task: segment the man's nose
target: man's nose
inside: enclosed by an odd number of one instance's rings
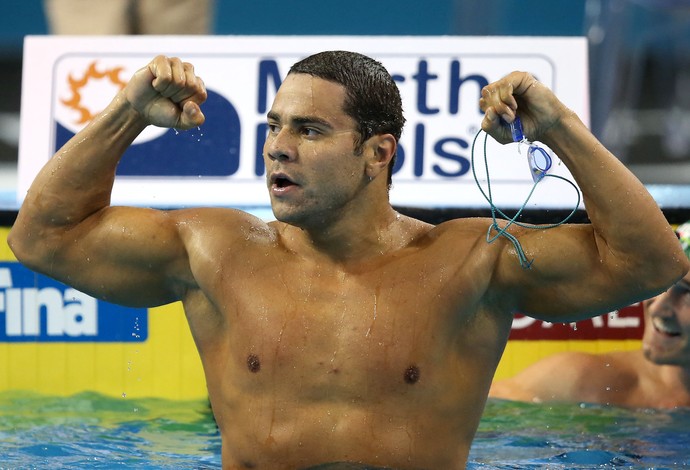
[[[297,137],[293,131],[287,127],[283,127],[276,133],[267,135],[265,147],[265,154],[272,160],[292,160],[296,157],[297,151]]]
[[[672,299],[669,295],[669,291],[665,291],[652,298],[644,300],[642,304],[645,312],[645,318],[648,318],[648,315],[667,316],[672,315],[674,308],[674,304]]]

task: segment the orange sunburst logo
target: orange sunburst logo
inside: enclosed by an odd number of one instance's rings
[[[72,94],[71,98],[61,100],[61,103],[79,113],[79,117],[75,123],[81,125],[90,122],[98,112],[91,112],[82,102],[82,90],[93,80],[108,80],[120,90],[127,84],[119,78],[119,74],[123,69],[123,67],[115,67],[101,72],[96,69],[96,61],[92,61],[81,78],[75,78],[71,73],[68,78],[69,88]]]

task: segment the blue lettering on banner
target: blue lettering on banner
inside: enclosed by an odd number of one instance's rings
[[[273,82],[273,91],[276,92],[282,83],[281,77],[277,62],[274,60],[262,60],[259,64],[258,74],[259,88],[257,100],[257,112],[260,114],[266,114],[269,109],[269,104],[268,100],[269,92],[268,86],[269,82]],[[265,171],[265,166],[263,158],[263,149],[268,129],[268,125],[265,121],[257,124],[256,131],[255,159],[254,172],[255,176],[260,177],[264,175]]]
[[[444,170],[439,164],[434,164],[432,168],[436,174],[446,177],[456,177],[461,176],[469,172],[471,167],[471,162],[466,158],[458,154],[451,153],[447,148],[449,143],[453,143],[463,149],[467,149],[469,146],[468,142],[462,139],[449,137],[449,138],[440,139],[434,146],[435,154],[444,159],[455,162],[458,166],[457,171],[452,171]]]
[[[457,137],[446,137],[438,140],[434,145],[433,149],[436,157],[445,162],[453,162],[457,169],[453,170],[446,169],[438,163],[433,164],[431,168],[434,174],[442,177],[451,178],[463,176],[469,172],[471,168],[471,163],[469,158],[458,153],[451,152],[448,148],[450,143],[461,149],[466,150],[470,147],[469,143],[464,139]],[[418,178],[423,177],[424,173],[425,147],[425,124],[417,124],[414,131],[413,152],[411,156],[414,170],[414,176]],[[407,153],[402,143],[398,143],[397,154],[393,172],[395,175],[403,166],[407,157]]]
[[[438,108],[429,108],[427,104],[427,82],[432,79],[437,79],[438,75],[428,73],[428,64],[426,60],[421,60],[418,65],[418,72],[412,77],[417,83],[417,106],[419,113],[427,115],[440,113]]]
[[[267,134],[268,130],[268,123],[261,123],[257,125],[256,136],[255,167],[255,175],[259,177],[263,176],[265,172],[265,165],[263,157],[263,149]]]
[[[431,165],[431,170],[435,175],[446,178],[456,178],[467,174],[471,168],[470,160],[466,152],[470,145],[467,140],[457,136],[448,136],[433,142],[432,149],[439,162]],[[477,91],[477,103],[481,94],[481,89],[489,83],[489,79],[483,75],[475,74],[461,77],[461,61],[453,60],[449,62],[448,100],[448,115],[457,115],[461,110],[460,89],[467,84],[474,84]],[[428,101],[429,89],[433,81],[438,79],[439,75],[430,71],[428,60],[418,60],[416,72],[410,76],[416,85],[416,110],[423,115],[435,115],[441,112],[440,108],[431,106]],[[276,60],[262,60],[259,64],[259,90],[257,100],[257,111],[262,114],[268,111],[269,84],[273,84],[273,92],[277,91],[281,83],[281,75]],[[413,167],[414,178],[423,178],[425,171],[426,128],[424,123],[417,123],[414,127],[413,147],[410,163]],[[263,147],[268,126],[264,123],[259,123],[256,127],[254,174],[258,177],[264,175]],[[399,143],[396,161],[393,170],[394,174],[398,173],[404,165],[408,154],[402,144]],[[400,74],[392,74],[393,81],[404,84],[406,77]],[[478,115],[483,113],[477,108]],[[453,148],[463,151],[464,155]]]
[[[461,108],[460,95],[460,90],[465,84],[474,82],[477,90],[477,98],[475,103],[478,103],[481,93],[482,88],[490,83],[489,79],[485,75],[475,74],[464,77],[461,76],[461,64],[460,60],[453,60],[450,62],[448,90],[449,103],[448,110],[448,114],[455,115],[459,113]],[[416,84],[417,89],[416,98],[416,108],[419,113],[423,115],[434,115],[440,113],[442,109],[429,107],[427,98],[431,81],[439,79],[439,75],[429,71],[428,61],[424,60],[419,60],[417,67],[417,72],[411,77]],[[406,80],[405,76],[400,74],[392,74],[393,81],[404,83]],[[479,115],[483,114],[480,108],[476,107]]]
[[[0,262],[0,342],[145,342],[148,336],[148,309],[123,307],[98,300],[45,276],[36,273],[15,262]]]
[[[459,60],[455,60],[451,62],[451,72],[450,95],[449,99],[450,103],[449,113],[454,115],[458,113],[460,109],[460,87],[469,82],[475,82],[478,90],[478,96],[475,102],[478,103],[482,88],[489,84],[489,80],[485,76],[476,74],[464,78],[460,76],[461,72],[461,64]],[[483,114],[478,105],[477,110],[480,115]]]
[[[259,114],[263,114],[267,113],[269,107],[268,102],[268,85],[269,79],[272,79],[275,92],[279,88],[282,83],[281,76],[279,71],[277,62],[274,60],[262,60],[259,64],[259,93],[257,103],[257,111]]]
[[[117,169],[118,176],[168,177],[183,176],[231,177],[236,175],[248,165],[253,166],[251,175],[259,180],[265,173],[263,150],[267,129],[265,120],[255,123],[254,158],[243,161],[240,154],[241,128],[240,111],[223,95],[208,89],[208,99],[202,106],[207,120],[201,128],[180,132],[171,129],[155,139],[129,146]],[[396,174],[405,167],[410,167],[412,179],[422,179],[429,173],[438,177],[451,179],[463,176],[470,172],[469,143],[473,135],[449,135],[432,137],[428,130],[432,123],[424,119],[458,115],[462,107],[461,92],[466,89],[477,97],[463,104],[474,106],[478,103],[482,88],[490,82],[486,76],[470,72],[463,75],[461,59],[448,57],[445,71],[435,68],[427,59],[418,58],[414,67],[405,74],[393,73],[392,78],[399,84],[408,83],[416,88],[412,96],[419,121],[407,123],[411,137],[406,146],[399,142],[397,159],[392,173]],[[282,82],[282,75],[278,62],[273,59],[263,59],[258,62],[256,112],[264,116],[270,107],[270,97],[276,93]],[[75,134],[56,121],[56,150]],[[444,96],[444,102],[432,103],[432,96]],[[440,88],[446,91],[441,94],[431,92]],[[477,106],[478,117],[482,114]]]
[[[471,164],[467,151],[470,146],[467,140],[457,136],[448,136],[431,143],[434,155],[440,161],[430,166],[431,170],[435,175],[446,178],[458,178],[470,172]],[[448,101],[447,114],[456,115],[461,111],[460,92],[462,87],[473,83],[477,92],[475,103],[478,103],[482,88],[490,83],[489,79],[484,75],[474,74],[463,77],[461,73],[461,60],[453,60],[449,62]],[[414,127],[412,152],[407,152],[403,145],[399,144],[393,174],[397,173],[404,165],[406,159],[410,157],[414,178],[423,178],[425,170],[426,125],[418,122]],[[416,84],[416,110],[423,115],[438,115],[442,110],[429,104],[428,95],[432,82],[439,79],[439,75],[430,71],[428,60],[418,60],[417,71],[411,77]],[[392,77],[396,82],[403,83],[407,80],[404,75],[394,73]],[[483,113],[478,106],[476,111],[480,117]],[[453,151],[453,148],[464,152]]]

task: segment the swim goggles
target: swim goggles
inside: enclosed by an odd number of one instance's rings
[[[537,184],[547,173],[552,165],[552,159],[547,150],[540,146],[531,142],[525,138],[520,118],[516,116],[513,122],[509,124],[510,129],[513,141],[522,144],[528,145],[527,156],[528,163],[533,181]]]

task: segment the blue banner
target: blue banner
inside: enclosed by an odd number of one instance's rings
[[[98,300],[79,291],[28,269],[16,262],[0,262],[0,342],[145,342],[148,336],[148,309],[123,307]]]

